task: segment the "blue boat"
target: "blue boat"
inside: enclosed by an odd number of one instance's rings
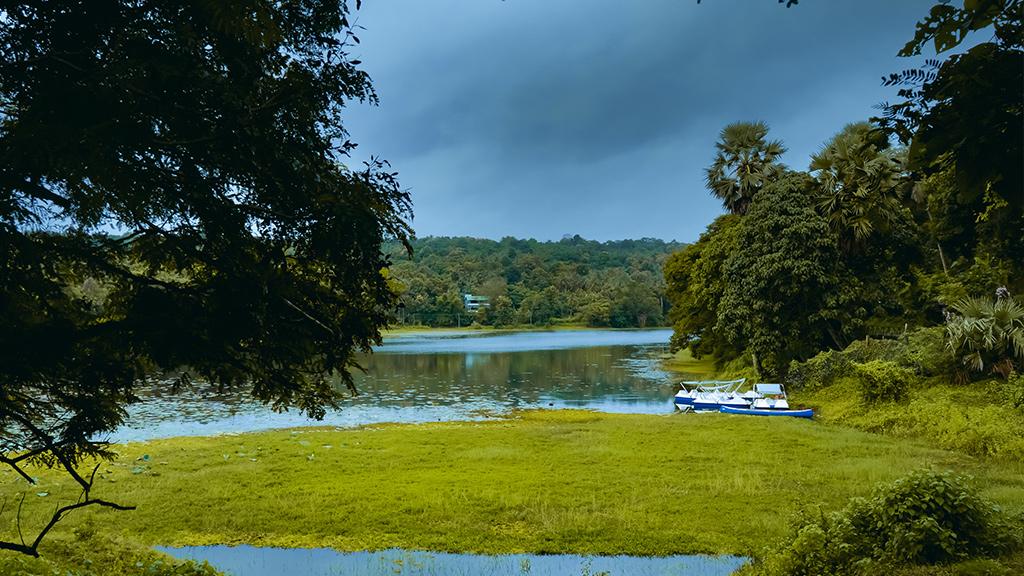
[[[680,390],[674,395],[674,403],[683,410],[702,400],[707,400],[706,396],[712,395],[719,396],[732,396],[738,388],[745,384],[746,378],[724,381],[686,381],[681,383]],[[719,403],[715,402],[714,406],[709,405],[698,409],[718,409]]]
[[[722,408],[728,407],[733,408],[749,408],[750,402],[738,396],[731,396],[708,394],[703,394],[695,398],[691,404],[692,409],[696,411],[718,411]]]
[[[745,408],[736,408],[728,406],[720,406],[720,413],[744,415],[767,416],[785,416],[803,418],[813,418],[813,409],[793,410],[795,409],[767,409]]]

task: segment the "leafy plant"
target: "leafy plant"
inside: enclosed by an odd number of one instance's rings
[[[1014,372],[1007,378],[1006,389],[1009,402],[1013,407],[1024,409],[1024,376],[1018,373]]]
[[[856,365],[856,371],[861,387],[861,395],[864,401],[870,403],[899,401],[905,398],[913,378],[913,373],[893,362],[881,360],[874,360],[868,363]]]
[[[947,346],[957,359],[968,371],[981,372],[986,370],[1007,378],[1017,365],[1024,361],[1024,307],[1010,295],[994,299],[982,298],[965,298],[950,307],[953,312],[946,324]]]
[[[804,514],[796,523],[793,535],[785,548],[763,560],[754,571],[765,575],[874,574],[891,573],[893,568],[996,556],[1010,551],[1020,546],[1020,534],[995,506],[978,495],[965,478],[931,470],[919,470],[876,490],[870,498],[853,498],[843,510],[828,514]]]
[[[852,363],[844,351],[829,350],[819,354],[803,363],[792,362],[787,377],[787,385],[793,390],[810,390],[831,385],[836,379],[849,373]]]
[[[146,374],[188,366],[190,374],[221,386],[248,390],[255,399],[280,410],[291,407],[318,419],[343,399],[332,374],[353,388],[357,356],[377,343],[398,302],[391,282],[382,272],[391,262],[381,251],[384,240],[408,242],[412,201],[386,162],[371,158],[361,170],[345,166],[354,147],[342,123],[342,108],[351,101],[377,102],[373,86],[348,49],[358,41],[347,2],[199,2],[195,3],[53,2],[5,4],[0,9],[0,280],[0,383],[0,463],[23,479],[33,481],[25,466],[37,464],[60,468],[81,489],[80,499],[58,507],[37,533],[0,542],[0,549],[37,556],[43,537],[67,514],[85,507],[128,508],[94,496],[95,458],[113,457],[103,437],[123,423]]]
[[[767,186],[754,200],[737,233],[736,247],[723,266],[723,288],[717,310],[716,332],[723,334],[736,349],[750,351],[758,357],[758,372],[773,376],[782,375],[794,358],[806,358],[825,348],[830,338],[839,346],[832,335],[840,332],[847,313],[836,298],[845,291],[842,280],[845,274],[834,239],[830,236],[826,221],[815,211],[809,192],[814,184],[810,177],[801,173],[789,173]]]

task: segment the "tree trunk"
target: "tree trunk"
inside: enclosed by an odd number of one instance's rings
[[[846,346],[843,343],[834,329],[831,325],[827,325],[827,331],[836,346],[836,350],[844,350]]]

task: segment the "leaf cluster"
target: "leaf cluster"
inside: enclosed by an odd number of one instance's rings
[[[903,567],[940,564],[968,559],[999,556],[1020,546],[1020,531],[998,508],[978,495],[966,478],[930,470],[918,470],[886,486],[879,486],[869,498],[853,498],[846,507],[837,512],[812,514],[807,513],[795,523],[793,534],[782,549],[771,554],[752,572],[767,575],[863,575],[889,573]]]
[[[994,298],[983,298],[975,297],[961,300],[951,306],[952,314],[946,324],[946,330],[949,350],[957,357],[964,368],[972,372],[983,372],[987,369],[1006,378],[1010,373],[1024,365],[1024,307],[1012,297]]]

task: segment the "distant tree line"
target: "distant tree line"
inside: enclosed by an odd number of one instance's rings
[[[641,327],[665,325],[668,306],[662,269],[668,255],[681,248],[682,244],[653,239],[600,242],[584,239],[577,235],[553,243],[507,237],[499,241],[471,238],[428,237],[412,240],[413,258],[406,257],[404,245],[388,245],[393,263],[389,272],[394,287],[401,296],[397,319],[400,324],[418,324],[444,327],[474,324],[502,327],[525,325],[577,324],[598,327]],[[486,296],[491,305],[474,312],[467,312],[462,297],[467,293]]]

